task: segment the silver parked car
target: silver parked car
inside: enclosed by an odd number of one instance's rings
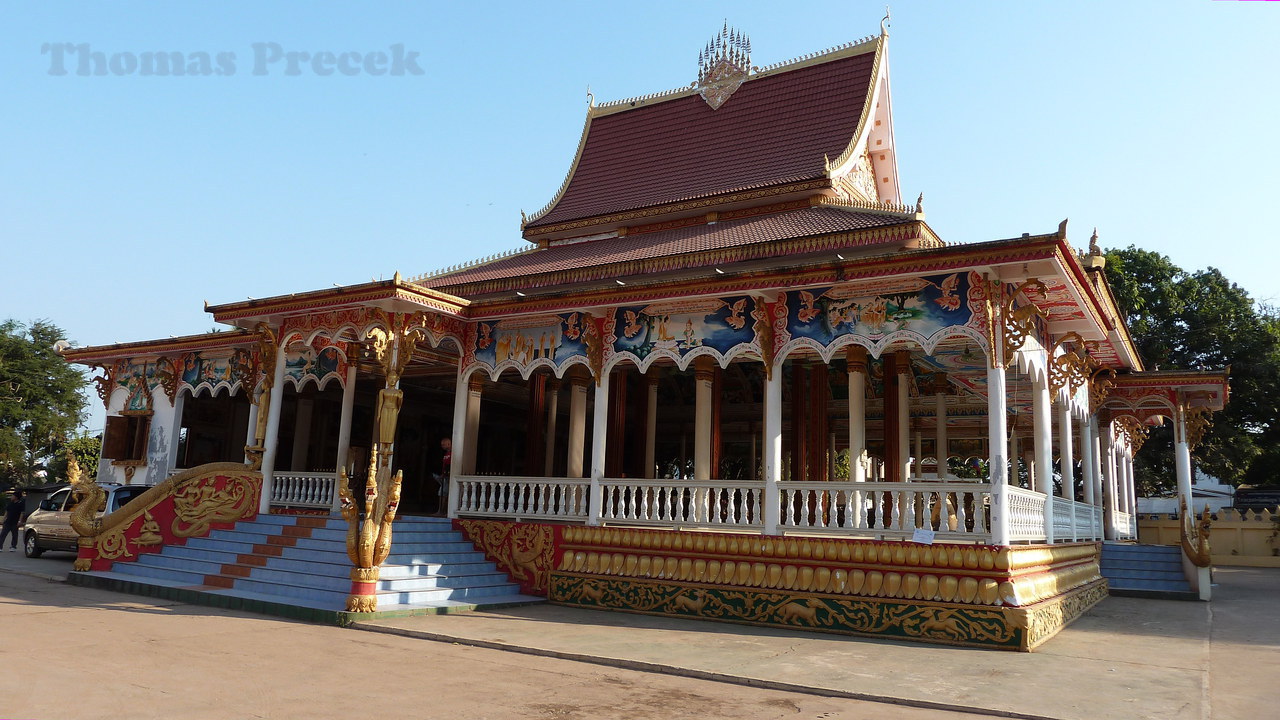
[[[76,550],[78,535],[70,525],[71,513],[80,500],[74,496],[72,488],[68,486],[56,491],[40,503],[38,509],[30,513],[22,529],[25,556],[32,558],[39,557],[45,550]],[[137,485],[101,484],[107,494],[106,513],[113,512],[150,488],[146,486]]]

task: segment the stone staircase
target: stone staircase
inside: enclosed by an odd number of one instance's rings
[[[1101,574],[1108,580],[1110,595],[1185,600],[1198,600],[1200,596],[1192,590],[1183,572],[1181,561],[1182,551],[1176,546],[1141,545],[1129,543],[1107,542],[1103,544],[1100,564]]]
[[[161,552],[140,555],[135,562],[116,562],[110,571],[72,572],[68,579],[73,583],[197,603],[346,625],[345,602],[351,586],[345,521],[337,517],[262,515],[252,521],[239,522],[233,529],[213,531],[208,537],[189,539],[185,545],[167,545]],[[392,615],[451,612],[544,601],[525,594],[455,530],[447,519],[406,516],[395,521],[391,553],[383,566],[377,592],[378,613]]]

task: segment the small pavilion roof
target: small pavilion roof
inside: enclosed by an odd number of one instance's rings
[[[539,228],[636,209],[827,177],[827,161],[841,157],[859,137],[876,77],[883,41],[879,37],[752,74],[720,108],[714,109],[693,89],[591,107],[578,151],[564,184],[548,206],[525,221],[526,237]]]

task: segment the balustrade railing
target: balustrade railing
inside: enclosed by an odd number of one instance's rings
[[[989,485],[970,482],[919,482],[897,483],[875,482],[786,482],[779,484],[781,504],[781,529],[801,529],[814,532],[839,531],[844,534],[869,535],[884,538],[909,538],[919,529],[933,530],[937,539],[989,542]]]
[[[591,522],[593,511],[599,524],[692,528],[738,529],[759,532],[765,529],[765,485],[764,481],[603,478],[598,482],[598,508],[592,504],[590,479],[492,476],[459,476],[455,478],[458,516]],[[991,489],[987,482],[919,480],[905,483],[834,481],[824,482],[778,482],[778,532],[849,535],[885,539],[911,539],[917,530],[931,530],[936,541],[991,543]],[[1045,542],[1044,494],[1014,486],[1007,487],[1010,542]],[[1101,540],[1104,518],[1100,507],[1054,497],[1053,528],[1056,542]],[[1116,521],[1121,535],[1134,532],[1132,517],[1118,512]],[[277,475],[278,481],[302,474]]]
[[[523,519],[586,520],[588,516],[589,479],[576,478],[503,477],[459,476],[455,479],[458,496],[457,511],[459,515]]]
[[[1045,494],[1015,486],[1009,486],[1006,491],[1009,504],[1009,541],[1042,541],[1046,540],[1044,510]]]
[[[277,471],[272,473],[270,484],[270,501],[272,505],[295,507],[332,508],[334,504],[337,480],[337,474],[333,472],[311,472]]]
[[[764,481],[712,480],[702,481],[605,478],[601,480],[602,493],[601,522],[608,523],[689,527],[763,529]]]
[[[1117,533],[1120,539],[1130,539],[1136,537],[1137,533],[1136,524],[1136,518],[1129,513],[1117,510],[1115,513],[1115,520]]]

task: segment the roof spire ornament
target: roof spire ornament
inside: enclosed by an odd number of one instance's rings
[[[751,64],[751,52],[749,36],[727,25],[727,18],[720,33],[714,37],[699,54],[699,75],[695,86],[701,96],[714,111],[724,104],[749,76]]]
[[[886,12],[880,23],[881,27],[881,35],[887,37],[888,35],[888,28],[890,24],[890,9],[888,5],[886,5]]]
[[[1101,256],[1102,254],[1098,242],[1098,234],[1096,226],[1095,228],[1089,242],[1089,256]]]

